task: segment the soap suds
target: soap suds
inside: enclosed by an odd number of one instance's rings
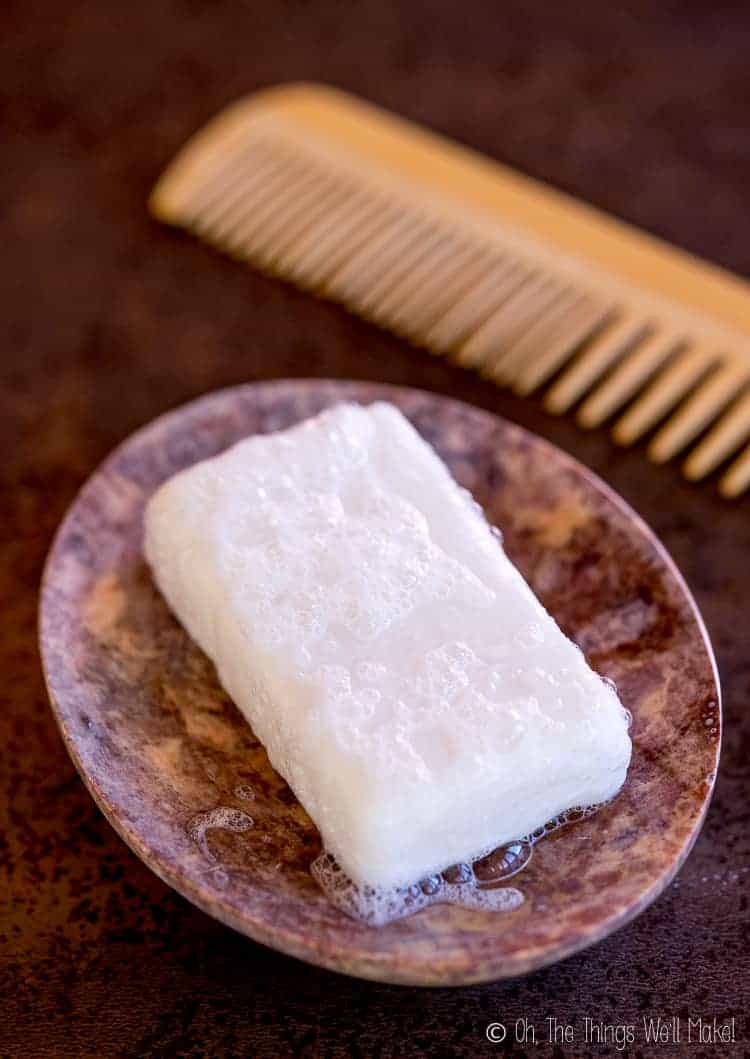
[[[210,810],[201,812],[192,817],[187,826],[187,833],[210,861],[215,862],[216,858],[207,841],[207,831],[214,829],[226,830],[235,833],[240,833],[248,830],[254,826],[254,820],[242,810],[234,808],[221,806]]]
[[[370,926],[377,927],[412,915],[435,904],[452,904],[475,910],[490,911],[511,911],[521,906],[524,900],[522,893],[512,887],[493,889],[481,888],[470,867],[466,881],[455,883],[447,881],[445,874],[431,877],[409,887],[389,889],[357,886],[345,874],[330,855],[324,853],[312,863],[311,872],[331,903],[351,918],[359,920]]]
[[[350,917],[373,927],[379,927],[413,915],[434,905],[449,904],[473,910],[492,912],[509,912],[518,909],[525,901],[524,895],[518,888],[502,885],[525,869],[531,860],[534,846],[542,839],[562,828],[593,816],[606,802],[591,806],[571,808],[523,838],[476,857],[470,862],[459,863],[409,886],[390,888],[361,886],[353,882],[339,866],[332,855],[324,851],[310,866],[311,873],[332,905]]]

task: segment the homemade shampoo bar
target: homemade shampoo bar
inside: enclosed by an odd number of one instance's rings
[[[147,504],[144,551],[166,600],[190,634],[215,663],[219,678],[318,827],[325,847],[355,883],[380,888],[400,887],[529,833],[569,808],[597,804],[613,796],[624,782],[631,751],[627,718],[614,689],[590,669],[578,647],[565,637],[504,554],[502,544],[468,493],[459,488],[442,462],[395,407],[381,402],[367,407],[341,404],[289,430],[250,438],[168,480]]]

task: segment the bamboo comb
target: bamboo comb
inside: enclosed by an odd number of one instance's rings
[[[682,468],[689,479],[701,479],[729,460],[718,487],[727,498],[737,496],[750,486],[750,284],[456,144],[331,88],[302,84],[266,90],[230,106],[190,140],[161,177],[150,198],[150,209],[158,219],[187,229],[234,256],[331,299],[430,350],[525,395],[546,386],[545,407],[559,415],[577,406],[578,423],[591,429],[616,416],[612,436],[626,446],[655,430],[647,452],[658,463],[689,452]]]

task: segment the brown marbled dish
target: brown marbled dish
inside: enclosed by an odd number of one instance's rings
[[[720,747],[721,712],[715,664],[702,621],[674,564],[642,521],[597,478],[550,444],[486,412],[436,395],[375,384],[303,380],[250,385],[209,395],[158,419],[127,440],[88,481],[61,526],[47,563],[41,599],[41,646],[50,698],[70,754],[100,808],[132,849],[163,879],[211,915],[266,945],[329,968],[372,979],[409,984],[454,985],[514,976],[567,956],[625,924],[659,895],[686,857],[701,825],[712,792]],[[529,866],[511,881],[526,897],[520,909],[502,914],[441,905],[377,930],[351,920],[331,907],[309,874],[309,864],[320,850],[318,833],[219,684],[212,666],[169,613],[140,557],[142,512],[149,495],[166,477],[250,434],[284,428],[340,400],[392,400],[408,416],[503,531],[506,549],[563,629],[580,644],[594,668],[616,681],[623,702],[633,713],[634,756],[625,786],[616,799],[596,814],[542,840]],[[210,827],[218,808],[225,808],[220,827]]]

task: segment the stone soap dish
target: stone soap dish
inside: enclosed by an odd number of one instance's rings
[[[85,485],[60,528],[47,563],[41,601],[41,646],[50,698],[68,750],[95,800],[119,834],[159,876],[200,908],[257,941],[327,968],[380,981],[427,985],[457,985],[519,975],[567,956],[604,937],[633,918],[661,893],[687,856],[704,818],[717,769],[721,725],[719,691],[712,653],[700,616],[675,566],[641,519],[591,473],[543,440],[478,409],[432,394],[374,384],[309,380],[254,384],[209,395],[148,425],[120,446]],[[510,881],[524,900],[510,911],[495,912],[439,903],[378,930],[349,918],[328,902],[309,872],[320,850],[318,833],[217,681],[213,667],[169,613],[140,555],[145,500],[165,478],[251,434],[284,428],[340,400],[368,401],[386,399],[399,406],[503,531],[506,550],[566,633],[578,641],[593,667],[616,683],[624,705],[632,712],[634,753],[626,784],[614,802],[541,840],[528,866]]]

